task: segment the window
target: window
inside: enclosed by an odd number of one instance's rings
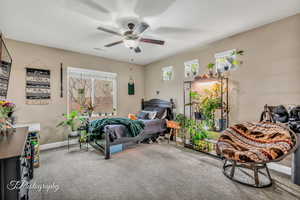
[[[215,54],[216,64],[216,68],[217,72],[218,72],[222,73],[226,71],[235,70],[238,66],[236,62],[235,64],[236,58],[236,50],[234,49],[235,50],[231,50]]]
[[[89,107],[93,106],[93,114],[111,113],[115,111],[117,107],[117,88],[116,84],[117,74],[115,73],[103,72],[94,70],[90,70],[77,68],[73,68],[69,67],[67,70],[68,84],[68,112],[75,110],[87,111]]]
[[[162,70],[163,79],[164,81],[168,81],[173,79],[173,66],[168,66],[170,67],[163,67]]]
[[[196,76],[199,74],[199,63],[198,59],[193,59],[195,60],[192,60],[184,62],[185,70],[185,77],[188,78]]]

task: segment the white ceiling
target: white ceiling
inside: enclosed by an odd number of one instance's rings
[[[134,63],[144,65],[194,47],[238,33],[300,12],[300,0],[46,0],[0,0],[0,30],[9,38],[22,41],[104,57],[127,62],[134,58]],[[166,40],[166,44],[163,46],[141,43],[142,53],[136,54],[128,49],[122,44],[109,48],[103,48],[105,44],[119,40],[118,36],[111,35],[95,29],[100,25],[114,30],[119,30],[128,18],[146,22],[151,26],[144,34],[144,37]],[[92,3],[94,9],[84,6],[83,2]],[[100,50],[93,49],[100,48]]]

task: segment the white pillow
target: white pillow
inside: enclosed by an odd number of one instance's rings
[[[167,116],[167,109],[166,109],[163,114],[161,118],[159,119],[165,119]]]
[[[157,115],[157,111],[147,111],[143,110],[143,112],[148,113],[148,117],[150,121],[151,120],[155,119],[156,115]]]

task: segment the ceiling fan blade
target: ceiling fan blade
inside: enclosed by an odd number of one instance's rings
[[[139,40],[142,42],[154,44],[160,45],[164,45],[165,43],[165,41],[152,39],[142,38]]]
[[[138,0],[134,10],[135,13],[142,18],[144,17],[148,17],[155,16],[159,15],[165,12],[176,0]]]
[[[135,53],[140,53],[141,51],[140,47],[137,47],[134,49]]]
[[[97,29],[108,33],[120,36],[123,36],[121,34],[115,31],[107,29],[103,27],[98,27]]]
[[[123,40],[115,42],[105,45],[105,47],[110,47],[123,43]]]
[[[141,34],[150,26],[146,23],[142,22],[135,27],[137,28],[135,28],[133,33],[136,34]]]

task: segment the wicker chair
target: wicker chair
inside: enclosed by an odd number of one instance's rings
[[[256,123],[250,123],[248,122],[234,125],[224,131],[217,142],[217,153],[224,158],[223,172],[226,177],[239,183],[254,187],[260,188],[267,187],[272,185],[272,179],[266,163],[282,161],[286,156],[295,151],[298,145],[297,136],[294,132],[285,125],[272,122],[272,117],[267,109],[262,120],[263,121]]]

